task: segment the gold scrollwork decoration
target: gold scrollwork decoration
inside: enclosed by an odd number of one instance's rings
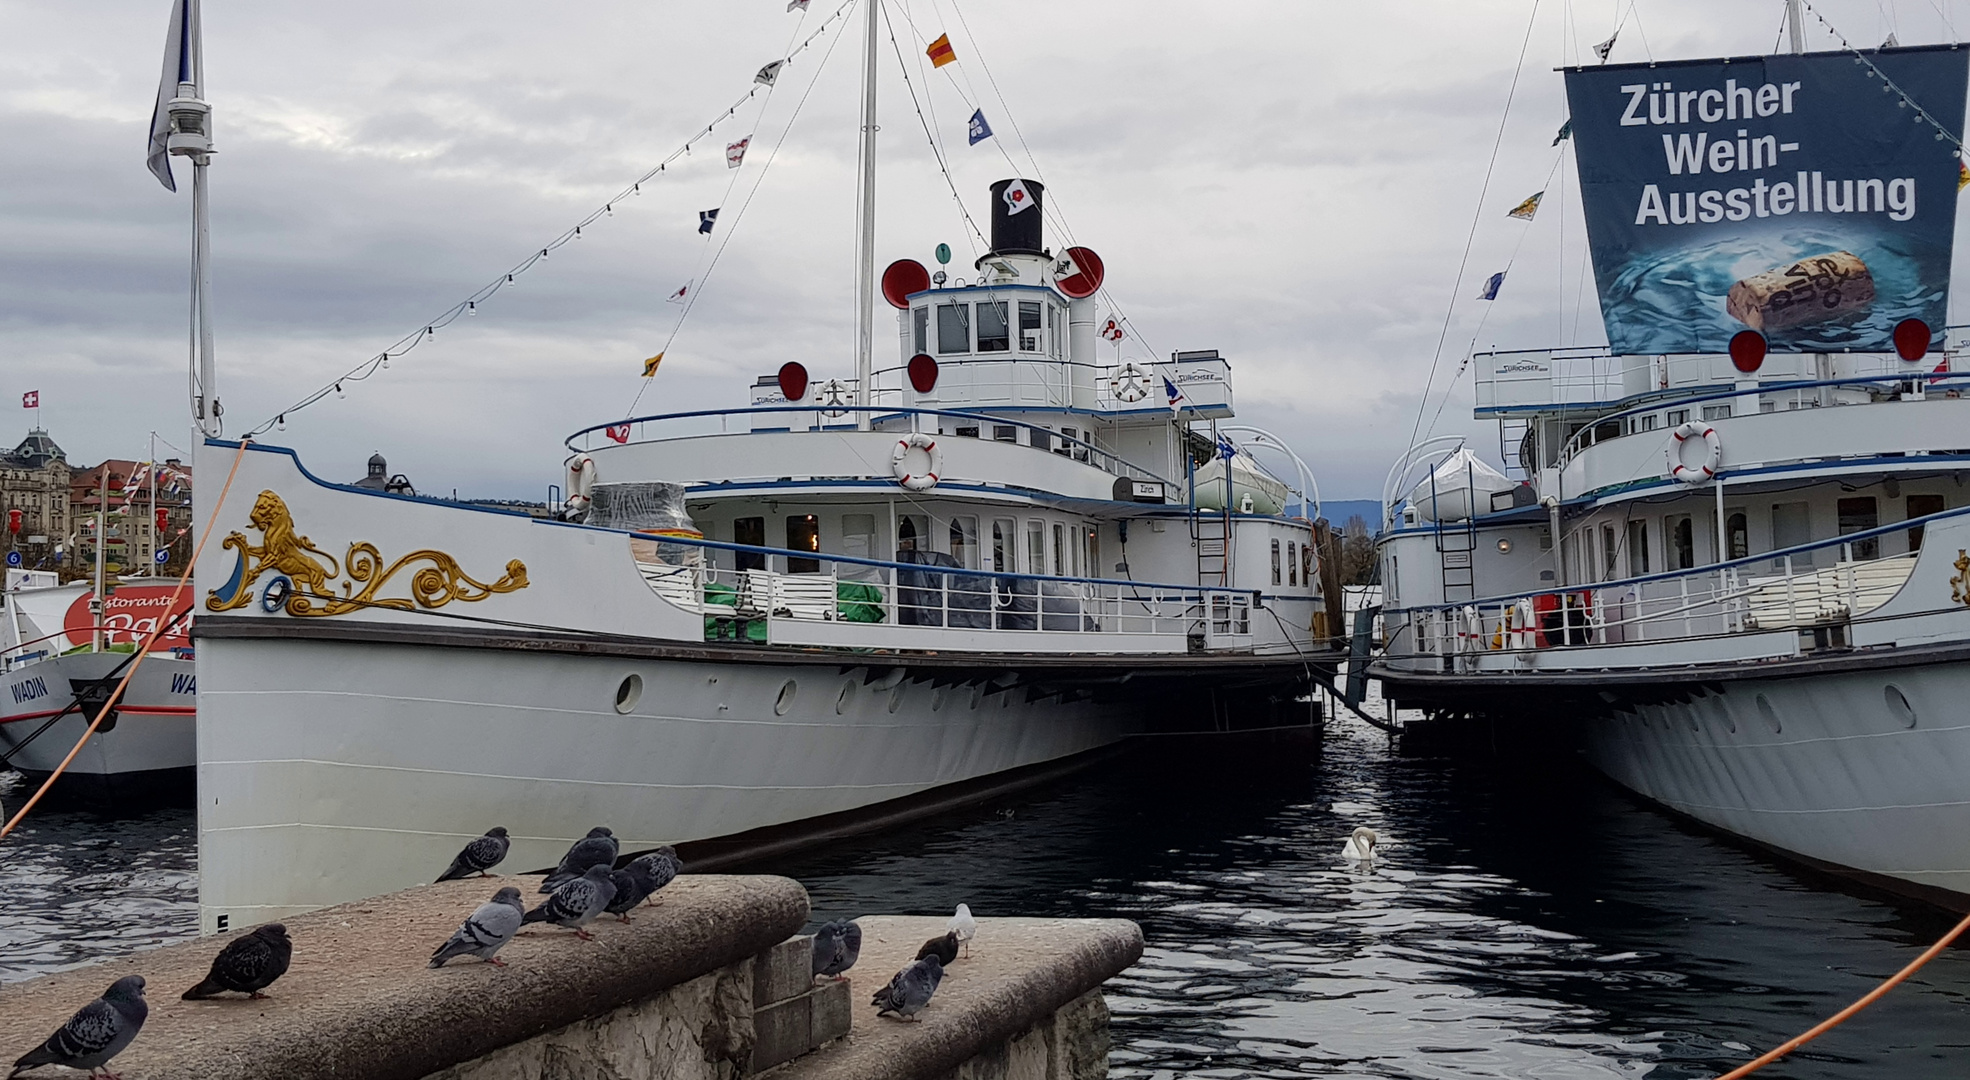
[[[293,586],[281,605],[290,616],[322,617],[375,608],[400,610],[435,609],[455,601],[472,602],[525,588],[528,584],[525,565],[519,560],[508,561],[502,578],[487,584],[467,574],[453,556],[434,549],[422,549],[405,554],[386,566],[378,547],[362,540],[351,544],[340,563],[297,533],[285,502],[271,490],[261,491],[249,517],[250,526],[262,533],[262,543],[255,545],[239,532],[228,534],[222,546],[239,551],[239,559],[227,584],[209,593],[205,605],[212,612],[231,610],[251,604],[259,576],[269,571],[286,576]],[[399,573],[410,568],[409,597],[378,595]]]
[[[1950,580],[1952,601],[1970,605],[1970,550],[1959,549],[1959,554],[1952,564],[1957,572]]]

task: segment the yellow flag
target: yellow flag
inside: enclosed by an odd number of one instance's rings
[[[1966,186],[1970,186],[1970,166],[1959,160],[1959,170],[1958,185],[1959,191],[1963,190]]]
[[[1508,217],[1529,221],[1533,219],[1545,192],[1541,191],[1532,195],[1524,200],[1508,213]]]
[[[664,356],[663,351],[643,361],[643,377],[648,378],[655,375]]]
[[[948,38],[948,34],[944,34],[930,44],[926,51],[933,64],[933,68],[939,68],[956,60],[955,52]]]

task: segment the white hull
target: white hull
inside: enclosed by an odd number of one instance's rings
[[[199,729],[202,926],[211,932],[223,913],[234,927],[430,881],[468,839],[497,824],[514,835],[506,871],[551,867],[572,839],[598,823],[612,827],[626,851],[737,833],[865,807],[950,784],[1066,757],[1119,740],[1135,728],[1119,706],[993,691],[982,681],[941,686],[905,679],[886,691],[862,669],[832,665],[645,660],[381,644],[209,639],[199,649],[210,689]],[[643,695],[627,716],[614,709],[615,688],[631,673],[644,679]],[[788,682],[795,688],[783,714],[775,709]]]
[[[1765,845],[1827,864],[1970,897],[1970,697],[1970,665],[1952,662],[1765,681],[1724,683],[1721,690],[1682,704],[1641,706],[1631,715],[1594,724],[1588,753],[1596,765],[1619,783],[1678,812]],[[1906,712],[1893,702],[1890,686],[1909,704]]]
[[[143,660],[125,691],[115,728],[92,737],[63,775],[82,782],[102,784],[119,777],[155,776],[175,772],[188,775],[195,765],[196,698],[193,661],[155,654]],[[14,754],[10,752],[74,699],[70,680],[101,678],[129,657],[125,653],[104,652],[53,657],[13,669],[0,678],[0,755],[9,755],[9,765],[32,775],[52,773],[81,737],[94,715],[69,714]]]

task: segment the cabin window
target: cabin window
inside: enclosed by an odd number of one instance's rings
[[[870,514],[844,514],[841,518],[842,536],[839,548],[842,554],[859,558],[872,559],[877,556],[875,537],[875,517]],[[837,566],[837,572],[844,577],[864,577],[874,573],[876,568],[851,564],[845,564]]]
[[[1313,584],[1314,568],[1314,550],[1311,544],[1301,545],[1300,552],[1301,577],[1304,585],[1311,588]]]
[[[937,308],[938,354],[966,353],[970,350],[970,331],[969,306],[964,304],[941,304]]]
[[[1003,573],[1017,572],[1014,563],[1014,522],[1010,519],[994,519],[991,528],[991,570]]]
[[[1052,444],[1052,432],[1046,429],[1038,427],[1028,428],[1029,434],[1029,442],[1032,447],[1044,450],[1050,449]]]
[[[1736,511],[1728,516],[1726,522],[1728,553],[1727,558],[1733,560],[1749,557],[1748,524],[1746,513]]]
[[[1869,531],[1879,526],[1878,500],[1871,496],[1841,498],[1837,501],[1838,529],[1840,535]],[[1872,560],[1879,557],[1879,537],[1872,537],[1851,543],[1852,558],[1856,560]]]
[[[1648,414],[1637,418],[1638,430],[1645,432],[1655,430],[1657,426],[1657,417],[1653,414]]]
[[[993,440],[1003,442],[1017,442],[1017,428],[1013,425],[993,425]]]
[[[1010,350],[1010,337],[1008,325],[1008,306],[1006,302],[981,302],[977,304],[978,339],[977,352],[1001,352]]]
[[[1805,544],[1811,540],[1809,504],[1805,502],[1772,504],[1771,539],[1773,549],[1781,549]],[[1814,552],[1803,552],[1792,555],[1792,563],[1795,568],[1813,566]],[[1774,569],[1783,569],[1783,560],[1774,560]]]
[[[1098,578],[1102,576],[1101,571],[1099,543],[1099,532],[1097,528],[1091,526],[1082,528],[1085,540],[1085,576]]]
[[[1064,536],[1064,525],[1055,522],[1052,526],[1052,572],[1054,576],[1066,576],[1066,562]]]
[[[1731,418],[1732,413],[1732,406],[1728,403],[1703,407],[1701,411],[1702,419],[1708,421]]]
[[[789,550],[815,552],[819,551],[818,519],[814,514],[802,515],[790,515],[785,520],[786,546]],[[820,568],[819,560],[789,556],[787,560],[788,573],[817,573]]]
[[[1073,444],[1069,441],[1077,438],[1077,428],[1064,426],[1059,430],[1062,439],[1059,445],[1054,448],[1054,452],[1063,456],[1069,456],[1073,449]]]
[[[1628,568],[1630,576],[1640,576],[1649,573],[1647,522],[1640,520],[1632,520],[1627,523]]]
[[[1681,425],[1689,420],[1689,411],[1685,409],[1668,411],[1665,416],[1665,421],[1668,426],[1673,427]]]
[[[1271,584],[1277,586],[1282,583],[1281,564],[1281,542],[1275,538],[1271,542]]]
[[[1288,585],[1298,586],[1298,563],[1297,544],[1293,541],[1288,541],[1286,547],[1286,553]]]
[[[1913,519],[1943,512],[1946,508],[1944,496],[1935,494],[1909,494],[1906,500],[1907,518]],[[1919,525],[1908,529],[1908,548],[1911,553],[1920,551],[1926,526]]]
[[[1674,515],[1664,518],[1664,532],[1666,552],[1669,564],[1665,569],[1674,570],[1692,569],[1696,566],[1695,558],[1693,522],[1690,515]]]
[[[765,519],[760,517],[735,518],[733,540],[735,544],[761,547],[765,546]],[[765,569],[765,556],[758,551],[735,551],[735,566],[739,571]]]
[[[979,569],[979,545],[977,519],[971,516],[954,516],[950,522],[948,532],[949,552],[960,566],[967,569]]]
[[[929,353],[928,336],[929,311],[928,307],[920,307],[913,310],[913,334],[914,352],[918,354]]]
[[[1037,520],[1030,520],[1027,524],[1027,536],[1026,573],[1042,575],[1046,572],[1044,524]]]
[[[1041,330],[1041,303],[1033,301],[1021,301],[1018,306],[1019,318],[1019,342],[1021,351],[1036,353],[1042,351]]]
[[[1601,527],[1602,561],[1602,581],[1613,580],[1620,576],[1617,564],[1619,549],[1616,531],[1613,525],[1604,523]]]
[[[928,518],[921,515],[900,515],[897,520],[897,549],[899,553],[898,561],[902,561],[901,552],[917,552],[922,546],[920,541],[928,537]]]

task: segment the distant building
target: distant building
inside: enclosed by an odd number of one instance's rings
[[[61,544],[71,525],[71,470],[64,453],[44,429],[35,428],[12,451],[0,451],[0,549],[20,554],[23,568],[52,568],[56,546]],[[13,531],[14,511],[19,511],[19,531]]]
[[[71,570],[88,569],[94,563],[98,505],[107,483],[105,563],[117,565],[122,573],[144,572],[146,559],[167,572],[182,567],[191,554],[192,474],[179,458],[170,458],[151,466],[139,461],[112,459],[72,474],[69,483],[69,506],[73,520],[65,549],[73,555],[64,561]],[[153,478],[155,482],[155,507],[165,519],[161,532],[151,512]],[[166,552],[166,562],[157,565],[152,554],[159,549]]]
[[[385,491],[394,494],[416,496],[416,491],[406,477],[402,474],[389,475],[386,459],[378,452],[373,454],[368,461],[366,477],[354,482],[352,486],[368,490]]]

